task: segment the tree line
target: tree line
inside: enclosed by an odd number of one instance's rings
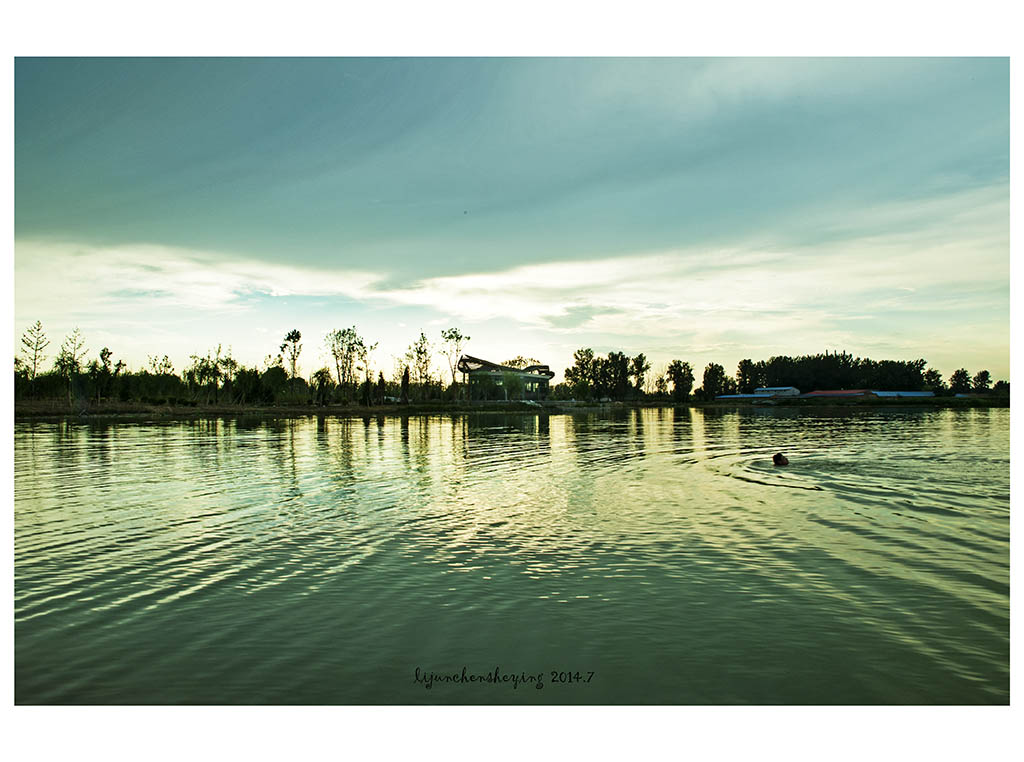
[[[85,339],[77,328],[65,338],[48,366],[50,341],[38,320],[21,336],[21,350],[15,361],[15,399],[66,399],[68,403],[107,400],[193,405],[204,404],[272,405],[277,404],[376,404],[464,399],[466,386],[458,381],[457,362],[471,338],[455,327],[442,330],[437,345],[422,332],[401,357],[396,358],[389,377],[372,362],[378,344],[360,335],[355,326],[329,331],[322,341],[322,355],[328,361],[304,378],[301,371],[304,342],[300,330],[290,330],[259,367],[242,365],[221,344],[202,355],[192,354],[188,365],[178,374],[167,356],[149,356],[146,367],[132,371],[105,346],[89,361]],[[993,384],[989,370],[957,369],[947,381],[923,359],[877,361],[840,352],[740,361],[733,377],[720,364],[710,362],[704,369],[699,388],[692,364],[677,358],[655,374],[643,352],[631,357],[617,350],[600,357],[589,347],[576,350],[571,367],[565,369],[564,382],[553,387],[549,395],[556,399],[602,400],[709,401],[722,394],[750,393],[763,386],[793,386],[805,392],[817,389],[866,389],[934,392],[938,396],[966,393],[1009,394],[1009,383],[1001,380]],[[481,391],[489,399],[518,399],[523,391],[520,377],[509,373],[500,387],[492,383]],[[435,373],[433,363],[438,352],[447,364],[451,379]],[[539,361],[519,356],[502,364],[521,369]]]
[[[562,399],[604,399],[617,400],[660,399],[709,401],[726,394],[750,394],[760,387],[795,387],[804,392],[816,390],[865,389],[904,391],[932,391],[938,396],[972,393],[1009,394],[1009,384],[1001,379],[993,385],[989,370],[980,370],[972,376],[967,369],[960,368],[951,375],[947,384],[940,372],[927,366],[926,360],[876,360],[855,357],[844,351],[792,357],[775,355],[767,360],[744,359],[739,362],[734,376],[729,376],[722,365],[711,362],[704,368],[701,386],[694,390],[695,379],[692,365],[676,358],[663,371],[652,377],[647,376],[650,365],[642,353],[631,359],[621,352],[610,352],[606,357],[596,356],[591,348],[581,348],[574,353],[573,366],[565,370],[565,382],[553,388],[553,396]]]
[[[21,351],[14,359],[15,399],[66,399],[67,403],[110,400],[183,405],[210,404],[268,405],[279,404],[382,404],[388,401],[413,402],[459,398],[463,386],[458,382],[456,364],[470,338],[455,327],[443,330],[437,346],[423,333],[396,362],[389,379],[371,362],[379,343],[366,340],[354,326],[330,331],[324,336],[322,350],[327,362],[306,377],[302,376],[303,336],[297,328],[286,333],[278,348],[267,355],[261,366],[245,366],[219,345],[202,355],[192,354],[188,365],[178,373],[168,357],[149,356],[147,366],[133,371],[106,346],[90,361],[84,338],[77,327],[64,339],[49,365],[51,342],[38,320],[21,336]],[[437,347],[450,366],[451,382],[432,370]]]

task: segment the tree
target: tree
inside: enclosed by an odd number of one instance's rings
[[[414,370],[416,383],[420,385],[421,395],[430,381],[430,370],[432,346],[422,330],[419,339],[410,346],[406,356],[409,365]]]
[[[359,364],[356,370],[362,370],[365,376],[365,382],[369,384],[371,377],[370,358],[372,353],[376,350],[378,343],[367,345],[363,339],[359,338],[355,346],[356,356]]]
[[[260,376],[259,382],[259,387],[263,397],[266,402],[275,402],[288,386],[289,382],[287,371],[279,364],[274,364],[266,368]]]
[[[993,394],[1004,396],[1009,396],[1010,390],[1010,384],[1004,380],[998,380],[993,387]]]
[[[608,357],[595,356],[592,369],[592,382],[593,396],[599,400],[608,398],[609,400],[615,386],[613,361]]]
[[[158,360],[155,356],[149,356],[148,360],[151,372],[155,375],[169,375],[174,373],[173,365],[169,359],[165,354],[162,359]]]
[[[382,372],[379,372],[379,375],[377,383],[377,404],[384,404],[384,399],[386,392],[386,383]]]
[[[89,365],[89,374],[94,386],[96,393],[97,399],[109,395],[113,377],[115,374],[112,369],[111,361],[112,353],[109,348],[103,347],[100,351],[99,363],[95,360]],[[119,367],[123,367],[121,365],[119,360]]]
[[[219,398],[219,380],[221,376],[221,369],[219,364],[220,356],[220,346],[218,346],[216,357],[210,351],[206,356],[190,355],[192,362],[185,370],[183,376],[186,383],[192,391],[193,395],[197,395],[199,391],[203,392],[204,400],[208,402],[212,393],[215,403]]]
[[[266,403],[274,401],[269,391],[263,387],[260,372],[255,368],[239,367],[235,374],[232,386],[233,400],[241,404],[262,402]]]
[[[635,387],[638,396],[643,394],[644,379],[651,366],[642,352],[632,359],[629,372],[631,377],[635,379]]]
[[[81,371],[81,363],[86,354],[87,350],[84,346],[84,341],[77,326],[65,339],[61,346],[61,349],[55,361],[55,370],[65,379],[67,386],[68,403],[71,403],[72,387],[73,381]]]
[[[664,375],[659,375],[655,380],[655,388],[656,394],[660,397],[666,395],[667,392],[668,382]]]
[[[726,376],[723,366],[715,363],[709,363],[704,370],[702,387],[705,399],[712,400],[718,395],[725,393],[726,385]]]
[[[326,405],[333,381],[331,376],[331,372],[327,367],[323,367],[312,374],[311,379],[312,386],[315,394],[315,401],[317,405]]]
[[[991,384],[991,378],[988,370],[980,370],[973,378],[973,391],[981,393],[988,392]]]
[[[227,355],[221,358],[219,357],[220,347],[218,346],[219,367],[223,380],[223,384],[226,394],[228,394],[230,399],[235,376],[240,368],[239,364],[231,355],[231,350],[230,346]]]
[[[532,365],[539,365],[540,361],[534,358],[526,358],[520,355],[512,359],[502,363],[503,366],[518,369],[523,369]]]
[[[290,377],[294,385],[294,381],[297,376],[298,366],[298,358],[302,350],[301,339],[301,333],[297,330],[292,330],[285,336],[284,341],[280,347],[280,351],[287,354],[290,368]]]
[[[964,393],[970,391],[970,384],[971,380],[969,372],[965,369],[961,368],[954,372],[950,378],[950,391],[955,394]]]
[[[606,381],[611,395],[618,400],[623,400],[629,387],[630,359],[623,352],[609,352],[607,360],[607,377]]]
[[[354,327],[331,331],[325,336],[325,344],[329,353],[334,360],[338,384],[347,393],[354,388],[356,381],[357,362],[362,351],[371,352],[377,345],[367,348],[366,343]]]
[[[523,393],[524,385],[522,378],[516,373],[509,371],[502,373],[502,387],[505,393],[505,399],[521,399]]]
[[[401,386],[400,401],[403,403],[409,403],[409,392],[410,378],[409,367],[405,365],[401,380]]]
[[[98,401],[101,397],[101,387],[102,385],[100,380],[101,368],[99,361],[94,359],[87,365],[87,373],[92,388],[95,392]]]
[[[593,350],[589,348],[580,348],[574,354],[574,365],[566,369],[564,374],[566,382],[571,388],[574,397],[589,398],[595,390],[596,382],[596,363]]]
[[[25,367],[29,381],[34,381],[46,357],[43,352],[50,343],[44,332],[40,320],[27,329],[21,338],[25,360]]]
[[[933,368],[928,368],[923,375],[924,386],[928,389],[934,392],[939,392],[944,391],[946,387],[940,372]]]
[[[751,359],[744,359],[739,362],[737,369],[736,382],[738,393],[745,394],[752,394],[755,388],[759,387],[758,370],[757,366]]]
[[[441,336],[445,347],[444,352],[449,364],[452,377],[452,382],[453,386],[457,384],[456,373],[458,361],[462,354],[464,346],[470,341],[471,337],[462,334],[459,328],[442,329]]]
[[[673,360],[668,367],[667,373],[673,385],[673,398],[677,401],[683,401],[687,399],[693,387],[694,377],[690,363],[679,360]]]
[[[15,399],[19,399],[23,394],[29,380],[29,369],[24,361],[19,356],[14,356],[14,389]]]

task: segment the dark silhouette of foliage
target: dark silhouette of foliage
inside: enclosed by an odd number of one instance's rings
[[[301,339],[301,333],[297,330],[292,330],[285,336],[284,341],[280,347],[280,351],[286,354],[289,363],[290,371],[290,378],[294,380],[298,374],[298,358],[302,350]]]
[[[863,388],[914,391],[921,390],[925,385],[924,376],[925,360],[901,361],[874,361],[867,358],[855,358],[846,352],[838,353],[826,352],[822,354],[797,357],[775,356],[764,362],[755,363],[752,372],[758,386],[792,386],[806,392],[818,389],[854,389]]]
[[[502,374],[502,388],[506,399],[511,400],[518,400],[522,398],[525,385],[521,377],[517,374],[513,372],[506,372]]]
[[[946,391],[946,386],[941,373],[933,368],[928,368],[923,375],[923,380],[924,388],[938,394]]]
[[[968,370],[962,368],[957,370],[951,375],[949,384],[950,390],[953,394],[958,394],[970,392],[971,387],[971,378]]]
[[[645,378],[647,373],[651,367],[644,354],[640,353],[632,359],[629,370],[629,374],[634,380],[635,384],[636,396],[639,398],[643,396]]]
[[[566,383],[572,391],[573,396],[584,399],[589,399],[593,396],[596,383],[596,363],[593,349],[577,349],[574,355],[574,365],[566,369],[564,374]]]
[[[659,398],[667,395],[668,383],[667,378],[663,375],[659,375],[655,380],[655,393]]]
[[[174,372],[173,365],[167,356],[165,354],[162,359],[158,360],[155,356],[148,356],[150,371],[155,375],[173,374]]]
[[[541,364],[540,361],[534,358],[527,358],[520,355],[512,359],[506,361],[501,364],[507,367],[518,369],[523,369],[532,365],[537,365]]]
[[[235,374],[232,386],[232,400],[239,404],[268,404],[273,402],[274,398],[271,389],[263,384],[262,375],[257,368],[239,367]]]
[[[328,334],[328,349],[333,348],[334,369],[350,386],[351,394],[340,395],[328,366],[314,372],[309,385],[298,374],[301,334],[297,330],[289,332],[278,356],[267,355],[263,372],[240,364],[219,346],[204,356],[192,355],[190,364],[178,377],[168,357],[149,356],[147,369],[131,373],[107,346],[83,368],[87,351],[78,328],[66,337],[49,373],[42,370],[43,351],[49,344],[38,321],[23,334],[21,356],[15,356],[15,397],[76,398],[82,413],[96,400],[115,399],[190,405],[223,402],[242,405],[307,404],[327,405],[337,400],[350,401],[357,395],[362,405],[381,404],[388,394],[398,394],[407,403],[414,388],[417,400],[459,398],[455,371],[450,362],[470,338],[453,328],[442,331],[454,379],[446,391],[442,381],[431,377],[431,346],[423,331],[406,356],[413,364],[396,363],[396,373],[389,384],[381,371],[373,383],[370,356],[378,344],[368,344],[353,328]],[[963,367],[951,375],[948,390],[941,373],[921,359],[900,361],[857,358],[846,352],[829,352],[795,357],[775,356],[756,362],[748,357],[738,363],[735,379],[727,375],[722,366],[712,362],[705,369],[698,397],[709,401],[722,394],[749,393],[762,386],[793,386],[805,391],[825,389],[929,390],[941,395],[972,392],[1009,395],[1009,383],[1001,380],[992,387],[991,373],[983,369],[972,377]],[[632,358],[615,350],[600,358],[588,347],[575,351],[572,366],[565,370],[565,382],[551,387],[549,395],[552,399],[612,400],[643,399],[651,386],[655,397],[662,400],[669,394],[679,403],[691,397],[695,380],[690,364],[676,359],[649,385],[645,382],[651,366],[643,352]],[[498,380],[484,376],[473,384],[474,399],[520,399],[527,393],[523,377],[509,372]],[[540,362],[520,355],[503,364],[520,369]],[[285,353],[290,371],[285,370]]]
[[[611,376],[612,382],[611,394],[614,400],[625,400],[630,394],[631,385],[630,382],[630,358],[623,352],[610,352],[608,358],[611,365]]]
[[[322,406],[328,403],[333,385],[333,381],[330,370],[324,367],[313,373],[310,380],[314,395],[314,400],[316,404]]]
[[[677,359],[672,361],[668,367],[668,375],[669,379],[673,385],[673,399],[676,401],[683,401],[687,399],[692,391],[694,378],[692,368],[689,363]]]
[[[410,346],[406,356],[407,363],[413,369],[415,383],[421,387],[421,398],[424,396],[422,389],[431,381],[430,369],[431,357],[433,346],[421,330],[420,337]]]
[[[264,370],[260,377],[261,385],[271,400],[277,400],[289,387],[289,377],[284,368],[279,365],[274,365]]]
[[[705,399],[712,400],[716,395],[727,393],[726,388],[726,376],[723,366],[715,363],[709,363],[704,370],[702,388]]]
[[[73,387],[76,386],[77,378],[81,371],[81,364],[87,351],[84,345],[84,341],[77,326],[65,339],[55,361],[54,369],[65,381],[66,385],[68,402],[71,403]]]
[[[201,394],[204,402],[219,402],[221,382],[223,375],[223,360],[221,356],[222,348],[219,344],[215,350],[208,352],[206,356],[191,355],[192,364],[184,370],[183,377],[185,382],[192,394],[193,399],[198,399]]]
[[[744,394],[752,394],[756,388],[763,386],[762,379],[764,372],[764,367],[756,363],[749,359],[743,359],[738,364],[736,376],[737,393]]]

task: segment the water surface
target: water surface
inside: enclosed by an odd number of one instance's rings
[[[1009,411],[1005,409],[819,412],[790,409],[723,411],[651,409],[603,414],[183,421],[166,423],[16,423],[15,428],[15,671],[17,703],[713,703],[1007,703],[1009,699]],[[513,676],[528,682],[418,682],[415,674],[463,674]],[[776,469],[769,458],[782,449],[792,465]]]

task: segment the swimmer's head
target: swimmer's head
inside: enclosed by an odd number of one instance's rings
[[[773,457],[773,461],[774,465],[779,466],[784,466],[789,464],[788,459],[781,453],[776,453]]]

